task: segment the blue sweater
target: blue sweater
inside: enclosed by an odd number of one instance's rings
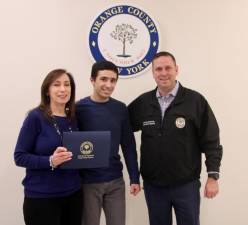
[[[104,103],[95,102],[90,99],[90,96],[79,101],[76,105],[76,113],[79,130],[84,131],[105,131],[107,130],[111,132],[111,142],[110,163],[109,167],[105,168],[95,169],[86,169],[82,170],[83,183],[96,183],[110,181],[118,178],[123,176],[122,172],[123,166],[120,160],[119,149],[120,144],[122,149],[122,150],[131,183],[139,183],[139,174],[137,161],[137,157],[136,146],[134,136],[130,125],[128,113],[125,104],[116,100],[112,98],[108,101]]]
[[[54,150],[59,146],[62,146],[62,141],[53,124],[43,117],[42,111],[37,108],[29,112],[20,131],[15,150],[14,155],[15,162],[17,166],[26,167],[26,175],[23,181],[25,195],[26,197],[39,198],[56,197],[67,196],[80,189],[81,185],[81,179],[77,170],[63,170],[58,168],[52,171],[49,162],[49,156],[53,154]],[[75,124],[71,125],[66,117],[55,117],[56,122],[61,132],[65,131],[69,131],[69,126],[71,126],[72,130],[76,130]]]

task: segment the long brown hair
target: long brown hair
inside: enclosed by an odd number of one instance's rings
[[[67,116],[70,120],[73,120],[75,117],[75,84],[73,76],[70,73],[63,69],[55,69],[48,73],[44,80],[43,81],[41,88],[41,101],[38,107],[39,109],[43,111],[44,115],[47,119],[51,119],[52,111],[51,113],[50,104],[50,97],[48,96],[49,88],[53,82],[57,79],[62,75],[65,74],[69,77],[71,88],[71,94],[70,99],[66,104],[65,108],[65,112]]]

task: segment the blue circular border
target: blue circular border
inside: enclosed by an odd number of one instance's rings
[[[137,16],[132,14],[128,13],[128,7],[132,7],[139,10],[148,16],[151,21],[156,29],[157,32],[151,33],[149,31],[150,37],[150,43],[149,50],[145,57],[136,64],[131,66],[130,67],[135,67],[145,60],[150,63],[142,69],[137,72],[139,73],[145,69],[149,66],[154,56],[157,52],[159,45],[159,39],[158,30],[155,23],[154,22],[147,13],[146,13],[142,10],[136,7],[127,5],[117,5],[107,9],[100,14],[93,23],[93,24],[90,29],[89,42],[90,50],[92,55],[95,60],[95,61],[99,61],[106,60],[101,53],[98,44],[98,36],[99,32],[95,33],[92,32],[92,28],[93,28],[95,23],[100,17],[104,15],[104,12],[105,12],[114,8],[119,7],[123,7],[123,13],[121,13],[122,14],[127,14],[135,17],[141,20],[145,25],[147,28],[147,26],[144,21]],[[119,75],[123,77],[131,76],[136,74],[137,73],[126,74],[125,72],[129,67],[123,67],[117,66],[122,69]],[[103,24],[109,19],[116,15],[110,15],[110,17],[105,20],[102,24]],[[95,47],[92,46],[91,42],[93,42],[97,43]],[[154,48],[153,44],[154,40],[157,44]],[[120,12],[119,14],[115,14],[120,15]]]

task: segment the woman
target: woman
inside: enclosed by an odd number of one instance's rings
[[[82,200],[81,187],[81,180],[77,170],[64,170],[59,168],[60,164],[72,159],[72,153],[62,146],[62,139],[63,132],[70,132],[77,130],[74,116],[75,110],[75,84],[71,74],[62,69],[58,69],[50,72],[45,78],[41,87],[41,102],[39,106],[29,112],[20,131],[15,150],[14,156],[16,165],[26,168],[26,175],[23,181],[25,197],[23,207],[24,218],[26,225],[81,225]]]

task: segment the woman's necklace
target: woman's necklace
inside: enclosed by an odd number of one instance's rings
[[[63,140],[63,137],[58,125],[54,116],[52,116],[52,119],[53,125],[57,133],[60,137],[61,141]],[[72,128],[69,124],[68,127],[69,132],[72,132]]]

